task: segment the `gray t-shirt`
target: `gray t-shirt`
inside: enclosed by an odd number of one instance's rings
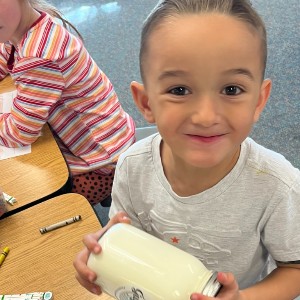
[[[118,211],[126,211],[132,220],[133,225],[199,258],[208,269],[233,273],[237,278],[240,288],[248,287],[266,276],[274,266],[274,260],[281,261],[300,261],[300,171],[292,166],[283,156],[265,148],[259,145],[249,138],[243,142],[239,159],[232,171],[213,187],[201,193],[187,197],[180,197],[173,191],[164,174],[160,156],[160,148],[161,138],[159,134],[155,134],[131,146],[119,159],[116,170],[112,196],[113,200],[110,212],[110,218]]]

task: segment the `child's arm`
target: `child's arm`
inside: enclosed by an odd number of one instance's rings
[[[244,290],[239,290],[238,285],[234,277],[231,273],[218,273],[218,280],[223,286],[219,294],[214,298],[201,295],[196,293],[191,296],[191,300],[207,300],[211,299],[234,300],[292,300],[300,295],[300,264],[278,264],[278,267],[272,272],[262,281]]]
[[[262,299],[267,300],[271,299],[286,300],[291,300],[295,298],[300,295],[300,264],[286,264],[278,263],[278,267],[272,272],[263,280],[255,285],[249,288],[242,291],[243,299],[248,300],[255,299],[259,300]]]
[[[91,252],[98,254],[102,251],[101,247],[98,243],[99,238],[103,235],[104,232],[114,224],[119,223],[130,223],[130,220],[124,212],[119,212],[109,221],[107,225],[100,230],[95,233],[86,235],[83,239],[83,243],[87,246],[77,255],[73,263],[74,266],[77,272],[76,278],[80,284],[92,293],[99,295],[102,293],[101,288],[93,282],[97,279],[96,274],[87,267],[87,263],[89,256]]]
[[[55,64],[39,58],[30,58],[23,62],[28,69],[19,76],[15,82],[17,94],[13,101],[11,112],[0,115],[0,144],[9,147],[19,147],[29,145],[36,141],[40,135],[42,128],[49,118],[49,113],[61,98],[62,92],[65,86],[65,83],[61,71]],[[27,67],[31,63],[33,67]]]

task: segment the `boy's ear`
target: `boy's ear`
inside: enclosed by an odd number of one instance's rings
[[[151,109],[149,105],[148,97],[143,84],[133,81],[130,86],[132,95],[135,103],[137,107],[140,111],[148,123],[155,123],[155,120]]]
[[[271,91],[272,83],[270,79],[265,79],[262,84],[261,87],[259,98],[256,108],[254,116],[254,122],[257,122],[259,119],[260,115],[264,108],[265,107],[270,95]]]

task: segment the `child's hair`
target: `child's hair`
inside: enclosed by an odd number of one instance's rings
[[[62,14],[57,8],[46,1],[44,0],[29,0],[29,2],[33,8],[37,10],[38,11],[42,11],[47,13],[51,16],[60,20],[65,28],[69,28],[73,29],[82,41],[83,39],[81,35],[74,25],[64,18]]]
[[[252,6],[249,0],[161,0],[152,11],[145,21],[143,27],[141,36],[140,57],[140,70],[143,81],[145,81],[143,67],[145,57],[147,50],[147,44],[149,37],[155,28],[161,25],[168,18],[184,14],[214,13],[218,13],[232,16],[250,25],[261,35],[263,76],[266,68],[267,52],[267,40],[264,22]]]

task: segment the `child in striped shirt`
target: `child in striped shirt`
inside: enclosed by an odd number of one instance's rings
[[[121,153],[129,147],[134,141],[135,128],[133,120],[122,108],[112,85],[110,81],[93,60],[83,45],[82,41],[67,30],[67,26],[77,30],[67,21],[63,18],[58,10],[43,0],[2,0],[0,8],[0,80],[9,74],[15,82],[17,95],[13,101],[11,112],[0,114],[0,144],[9,147],[19,147],[31,144],[40,136],[43,125],[47,122],[50,127],[67,162],[73,178],[73,191],[82,194],[93,204],[100,202],[110,194],[116,161]],[[54,18],[60,19],[63,24],[57,23]]]

